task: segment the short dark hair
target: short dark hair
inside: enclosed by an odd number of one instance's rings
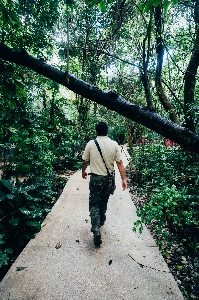
[[[100,123],[96,124],[95,128],[98,136],[106,136],[108,132],[108,125],[104,122],[98,122]]]

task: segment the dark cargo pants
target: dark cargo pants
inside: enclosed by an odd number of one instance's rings
[[[93,174],[95,175],[91,175],[90,180],[89,187],[90,191],[89,198],[89,209],[91,220],[92,227],[91,230],[92,232],[99,228],[100,228],[100,223],[103,223],[106,219],[106,215],[107,205],[110,194],[108,191],[109,180],[108,176],[103,176]]]

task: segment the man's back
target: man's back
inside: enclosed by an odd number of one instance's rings
[[[119,145],[108,137],[106,136],[97,136],[97,140],[101,150],[102,154],[107,166],[108,169],[111,173],[114,169],[114,161],[120,161],[121,159],[121,151]],[[99,175],[107,175],[107,171],[101,156],[93,139],[87,144],[83,157],[84,160],[90,161],[90,168],[92,173]]]

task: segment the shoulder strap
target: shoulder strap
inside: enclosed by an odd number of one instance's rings
[[[110,175],[110,173],[107,167],[104,159],[102,154],[101,149],[97,140],[95,139],[94,141],[101,156],[106,168],[108,175]]]

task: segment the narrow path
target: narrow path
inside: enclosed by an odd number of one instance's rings
[[[61,196],[43,223],[43,228],[37,235],[35,239],[31,240],[5,276],[0,285],[0,299],[5,300],[104,300],[171,300],[180,300],[184,299],[175,281],[149,232],[145,227],[141,235],[132,231],[133,223],[137,219],[135,207],[127,190],[123,192],[121,186],[121,181],[118,170],[116,174],[116,182],[117,188],[114,195],[110,197],[107,214],[107,220],[102,229],[102,238],[103,242],[100,248],[95,248],[90,230],[90,219],[88,209],[89,180],[82,179],[80,171],[70,177]],[[124,159],[126,163],[128,154],[125,149]]]

